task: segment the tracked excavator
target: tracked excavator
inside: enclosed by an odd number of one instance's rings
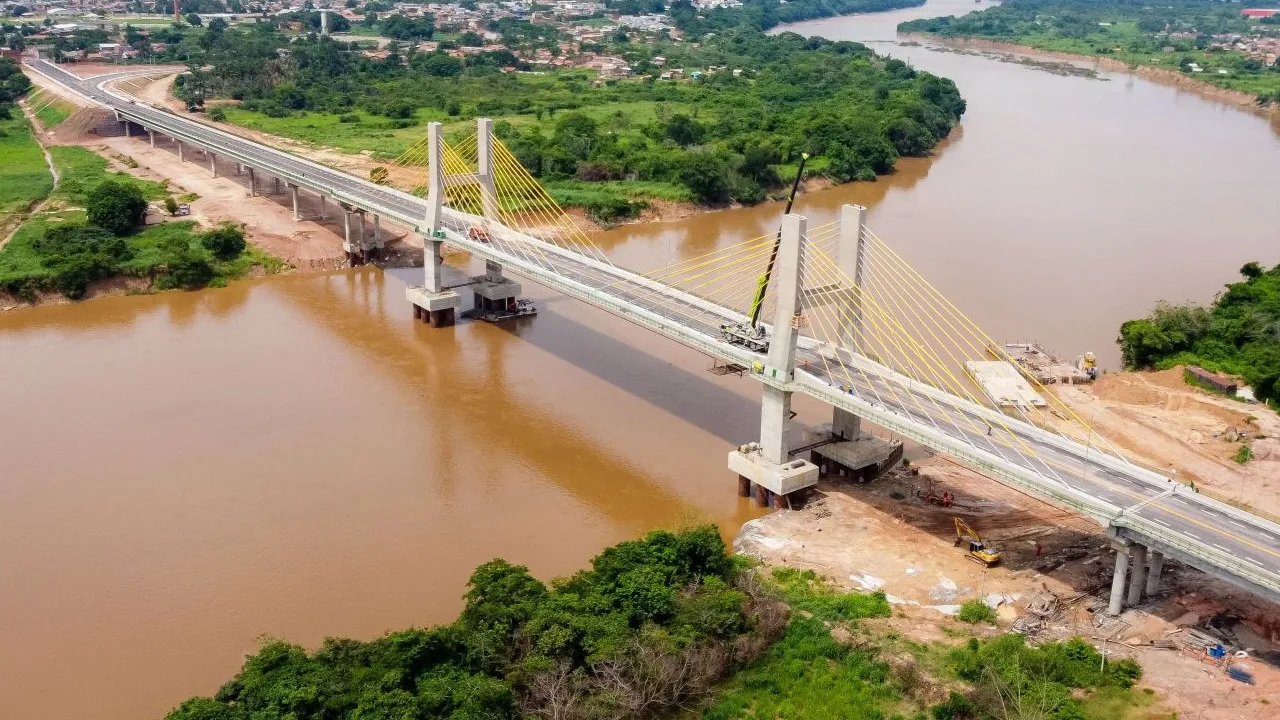
[[[988,567],[996,565],[1001,561],[1001,554],[996,549],[986,546],[977,532],[966,523],[958,517],[954,518],[956,534],[955,546],[959,546],[968,539],[967,557]]]

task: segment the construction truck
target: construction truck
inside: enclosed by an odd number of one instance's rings
[[[986,546],[977,532],[958,517],[954,518],[957,537],[954,544],[959,546],[968,539],[968,548],[967,557],[988,567],[994,566],[1000,562],[1001,556],[997,550]]]

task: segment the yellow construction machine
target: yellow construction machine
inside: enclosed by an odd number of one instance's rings
[[[980,536],[975,530],[958,517],[954,517],[957,538],[954,545],[959,546],[967,539],[969,543],[967,557],[988,567],[994,566],[1000,562],[1001,556],[998,551],[985,545]]]

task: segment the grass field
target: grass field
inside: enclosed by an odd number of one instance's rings
[[[53,187],[53,179],[39,146],[34,139],[29,122],[15,110],[13,120],[0,120],[0,224],[4,223],[12,214],[24,211],[47,195]]]
[[[35,111],[35,116],[46,129],[54,128],[69,117],[75,110],[75,106],[69,102],[55,95],[51,95],[42,91],[37,91],[28,98],[27,102],[29,107]]]
[[[88,195],[101,183],[110,180],[137,186],[148,200],[157,200],[169,194],[166,186],[162,183],[136,178],[123,172],[109,173],[107,160],[84,148],[73,146],[50,146],[49,151],[62,178],[53,194],[54,199],[70,207],[82,207]]]
[[[49,150],[61,175],[61,180],[52,193],[49,210],[27,220],[15,233],[12,239],[0,252],[0,286],[20,293],[46,289],[54,274],[33,246],[48,228],[58,224],[83,223],[86,219],[83,207],[90,193],[102,183],[111,180],[137,186],[148,200],[153,201],[166,197],[169,193],[164,184],[108,171],[107,160],[83,148],[71,146],[51,146]],[[215,272],[211,286],[222,286],[232,279],[244,276],[252,266],[261,265],[273,273],[284,267],[282,262],[251,246],[237,258],[226,261],[215,259],[197,242],[195,222],[181,221],[148,226],[125,239],[132,256],[117,267],[120,274],[148,277],[168,261],[163,248],[171,238],[185,238],[195,252],[209,260]]]

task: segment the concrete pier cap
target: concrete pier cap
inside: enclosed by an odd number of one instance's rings
[[[406,297],[413,305],[429,312],[435,312],[452,309],[458,309],[461,305],[461,296],[453,290],[447,290],[437,293],[428,292],[424,287],[418,286],[406,287]]]
[[[807,460],[795,459],[782,463],[775,463],[765,458],[756,443],[750,443],[728,452],[728,469],[775,494],[784,496],[796,491],[811,487],[817,484],[819,475],[819,468]]]

